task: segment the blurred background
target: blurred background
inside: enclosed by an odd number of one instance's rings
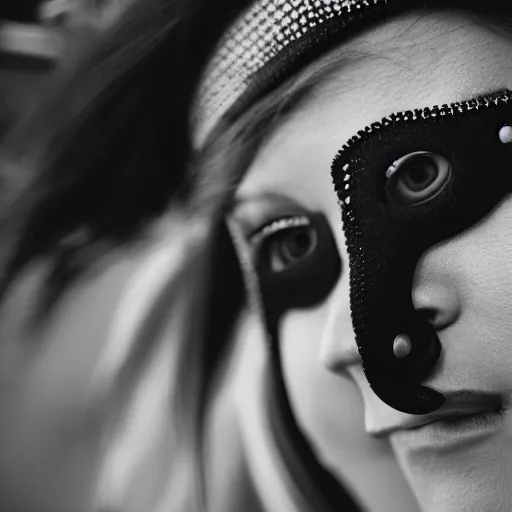
[[[72,53],[78,51],[80,47],[94,32],[102,30],[112,24],[132,0],[1,0],[0,5],[0,142],[9,128],[19,116],[31,108],[39,93],[50,78],[60,59],[68,52]]]

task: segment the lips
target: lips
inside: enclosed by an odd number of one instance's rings
[[[373,437],[380,438],[386,437],[396,432],[400,431],[415,430],[428,425],[439,422],[457,424],[457,422],[469,418],[488,415],[490,413],[500,413],[504,407],[502,396],[494,393],[480,392],[469,390],[463,390],[451,393],[442,393],[446,397],[446,401],[442,408],[431,414],[416,416],[407,416],[398,423],[381,428],[377,428],[367,432]]]

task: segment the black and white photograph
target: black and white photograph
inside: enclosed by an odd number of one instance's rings
[[[512,2],[460,0],[2,0],[0,7],[0,512],[512,512]]]

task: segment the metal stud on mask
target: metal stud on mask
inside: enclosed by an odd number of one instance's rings
[[[421,384],[435,365],[440,355],[441,345],[435,329],[422,312],[414,308],[411,295],[414,273],[420,257],[431,247],[464,231],[489,214],[512,190],[512,175],[506,168],[512,164],[512,133],[509,129],[512,122],[512,92],[505,90],[459,103],[394,114],[368,127],[350,140],[335,157],[332,168],[332,177],[342,211],[343,225],[348,247],[350,274],[350,297],[353,327],[365,374],[373,390],[382,400],[395,409],[412,414],[425,414],[438,409],[445,401],[441,394]]]

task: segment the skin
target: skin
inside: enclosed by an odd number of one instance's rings
[[[458,15],[438,15],[408,15],[388,23],[343,46],[354,57],[344,71],[323,82],[307,102],[273,134],[255,162],[238,194],[247,208],[268,191],[288,196],[286,202],[269,199],[238,215],[257,228],[266,217],[290,214],[290,200],[294,205],[291,212],[322,211],[330,222],[344,266],[340,281],[327,301],[313,310],[289,313],[282,324],[284,371],[296,416],[323,460],[353,488],[371,510],[415,511],[415,502],[391,452],[390,443],[408,481],[425,511],[510,509],[507,475],[511,474],[508,430],[468,449],[442,457],[437,453],[415,451],[397,438],[379,441],[365,437],[363,420],[368,429],[400,420],[398,414],[377,401],[368,389],[358,363],[349,315],[347,259],[339,213],[329,176],[331,160],[346,139],[359,129],[393,111],[462,99],[511,84],[510,42]],[[103,443],[111,403],[91,393],[91,380],[104,351],[109,322],[128,279],[132,278],[140,255],[133,255],[112,264],[71,291],[48,325],[36,337],[20,328],[45,269],[42,265],[29,270],[2,309],[0,317],[0,411],[0,508],[14,511],[89,511],[104,452]],[[467,387],[500,392],[508,396],[512,386],[508,343],[510,310],[509,203],[505,201],[490,218],[465,234],[428,252],[420,263],[413,293],[418,307],[433,307],[438,314],[444,358],[428,384],[442,391]],[[256,320],[247,315],[241,319],[240,336],[262,353]],[[132,496],[115,509],[135,510],[140,488],[131,485]],[[174,354],[166,354],[159,362],[172,364]],[[154,439],[153,431],[148,435],[133,434],[138,439]],[[160,364],[150,367],[161,372]]]
[[[407,416],[386,406],[372,393],[362,373],[350,319],[347,256],[339,209],[330,178],[331,161],[344,142],[362,128],[394,112],[469,99],[480,94],[512,86],[512,41],[464,14],[455,12],[423,13],[414,12],[386,22],[344,45],[339,55],[356,57],[318,85],[306,102],[280,125],[268,140],[241,185],[237,198],[242,202],[233,215],[254,230],[269,221],[295,213],[323,212],[332,228],[343,263],[342,274],[334,290],[324,303],[309,310],[288,312],[281,325],[283,368],[293,408],[300,424],[327,465],[345,479],[372,510],[415,510],[415,506],[397,468],[398,463],[423,512],[511,510],[512,458],[512,415],[505,413],[505,425],[483,440],[442,450],[422,445],[403,432],[381,440],[366,438],[363,433],[406,422]],[[512,394],[510,334],[512,270],[512,202],[507,198],[485,220],[458,236],[426,251],[417,266],[412,295],[416,309],[429,310],[443,347],[443,357],[425,384],[442,392],[467,389],[499,393],[506,405]],[[387,480],[382,487],[377,484],[383,478]],[[251,331],[249,318],[245,329]]]

